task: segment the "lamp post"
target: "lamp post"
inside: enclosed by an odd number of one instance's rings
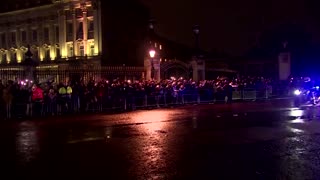
[[[193,28],[193,32],[195,36],[195,43],[196,53],[196,57],[198,57],[199,53],[198,55],[199,51],[199,34],[200,32],[199,25],[194,25]]]
[[[127,79],[126,74],[126,66],[127,65],[123,64],[123,68],[124,76],[124,81],[128,80]]]
[[[150,50],[149,52],[151,64],[151,77],[152,81],[154,78],[155,70],[153,62],[153,58],[154,58],[156,53],[155,50]]]
[[[30,50],[30,46],[28,44],[27,51],[25,54],[25,58],[26,57],[22,63],[21,64],[24,68],[25,74],[25,78],[31,80],[35,80],[35,67],[39,64],[32,59],[33,54],[32,53]]]
[[[148,26],[149,30],[153,32],[154,31],[154,27],[155,21],[154,19],[150,19],[149,22]]]
[[[189,70],[189,78],[192,79],[193,79],[193,70],[192,65],[190,65]]]

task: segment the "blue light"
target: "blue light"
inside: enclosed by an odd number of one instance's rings
[[[300,90],[296,90],[295,89],[294,94],[298,96],[299,94],[300,96],[301,92]]]

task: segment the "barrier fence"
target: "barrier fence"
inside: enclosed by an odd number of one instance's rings
[[[211,91],[203,91],[199,93],[171,94],[163,94],[137,95],[134,96],[129,94],[125,95],[102,96],[100,97],[95,96],[91,98],[83,98],[76,96],[72,96],[64,98],[58,98],[49,100],[45,100],[42,102],[31,102],[25,103],[13,102],[1,105],[0,112],[1,116],[0,119],[24,118],[27,117],[36,117],[55,116],[67,114],[74,114],[86,112],[88,113],[101,112],[129,111],[138,109],[157,108],[175,106],[179,106],[189,104],[202,104],[223,103],[227,103],[230,96],[228,98],[225,94],[211,93]],[[265,92],[255,91],[232,91],[232,101],[248,101],[263,100],[272,98],[271,94],[266,91]]]
[[[145,71],[144,67],[126,66],[111,66],[95,67],[97,66],[85,68],[77,66],[73,66],[69,69],[64,69],[56,65],[42,65],[44,66],[39,66],[34,70],[35,80],[39,82],[44,82],[49,79],[53,79],[56,83],[65,82],[71,79],[76,80],[82,79],[86,83],[92,78],[98,81],[102,79],[116,79],[118,78],[128,80],[140,80],[144,75]],[[7,82],[9,80],[20,80],[25,79],[26,75],[25,70],[22,66],[13,66],[11,67],[0,67],[0,78],[3,82]]]

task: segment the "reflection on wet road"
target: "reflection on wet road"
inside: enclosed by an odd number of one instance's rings
[[[293,108],[286,104],[274,104],[270,102],[264,103],[249,103],[226,105],[206,105],[130,112],[125,114],[105,115],[96,115],[58,119],[46,119],[39,121],[13,122],[0,122],[0,139],[2,143],[0,150],[1,176],[8,174],[12,177],[67,178],[88,178],[95,179],[103,177],[109,179],[317,179],[320,174],[320,109],[309,107],[303,109]]]

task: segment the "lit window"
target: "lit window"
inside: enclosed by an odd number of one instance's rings
[[[162,45],[159,45],[159,49],[162,50]]]
[[[69,48],[69,54],[68,52],[69,57],[73,57],[73,47],[71,45]]]
[[[73,41],[73,24],[70,22],[68,22],[67,25],[67,31],[66,35],[67,37],[66,36],[67,41]]]
[[[77,38],[78,40],[82,40],[83,38],[84,33],[83,32],[83,22],[79,22],[79,24],[77,32]]]
[[[88,29],[89,33],[90,31],[94,31],[94,23],[92,19],[91,21],[89,21],[88,25],[89,23]]]
[[[90,48],[90,55],[93,56],[94,54],[94,45],[91,45]]]
[[[82,44],[80,47],[80,56],[84,56],[84,46]]]
[[[157,43],[155,43],[155,48],[157,48]]]
[[[94,23],[91,19],[91,21],[89,21],[88,36],[88,39],[94,39]]]

